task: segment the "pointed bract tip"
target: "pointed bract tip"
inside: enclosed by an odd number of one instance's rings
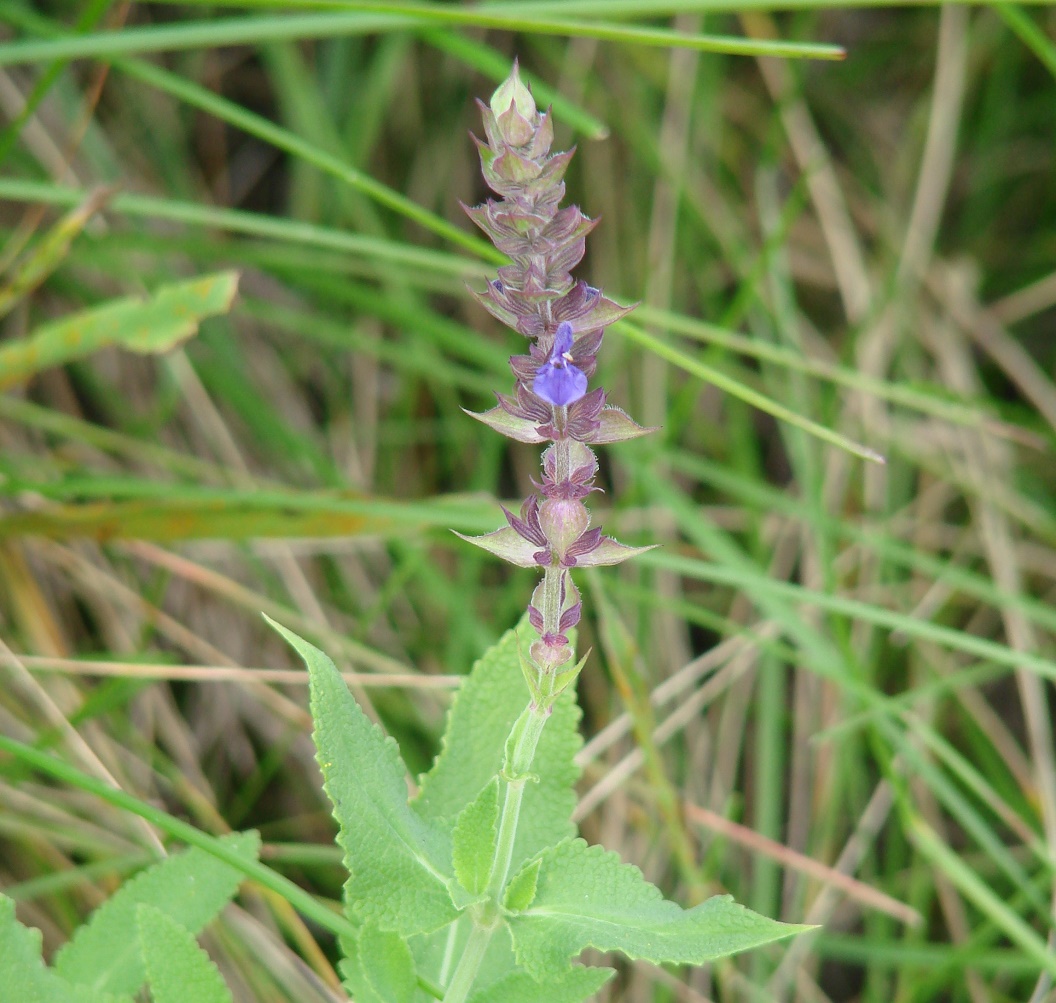
[[[529,89],[520,79],[518,62],[515,58],[510,75],[496,90],[491,98],[490,105],[493,114],[498,118],[509,110],[512,106],[518,114],[529,121],[533,121],[537,113],[537,107]]]

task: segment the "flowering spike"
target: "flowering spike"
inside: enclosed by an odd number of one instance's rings
[[[484,536],[463,538],[521,567],[542,569],[543,575],[528,606],[529,623],[538,637],[519,658],[535,703],[549,705],[577,676],[586,658],[575,664],[568,634],[580,620],[583,606],[569,570],[576,567],[615,564],[651,548],[626,547],[589,525],[590,515],[582,501],[593,491],[598,462],[588,443],[609,443],[648,433],[618,408],[608,406],[603,388],[588,389],[605,328],[633,310],[603,296],[600,290],[570,276],[585,252],[585,239],[598,223],[573,206],[562,207],[565,173],[575,149],[551,154],[554,132],[550,111],[541,114],[515,63],[509,78],[498,87],[487,106],[479,102],[487,142],[476,139],[483,177],[499,198],[465,210],[471,219],[510,260],[482,291],[470,291],[491,315],[529,340],[528,352],[510,357],[515,383],[513,395],[498,395],[498,406],[481,414],[466,412],[507,437],[526,443],[551,442],[543,454],[542,479],[516,515],[504,509],[508,526]]]
[[[573,548],[586,532],[589,522],[589,514],[585,506],[578,499],[548,498],[543,501],[539,511],[539,521],[551,548],[559,559]]]

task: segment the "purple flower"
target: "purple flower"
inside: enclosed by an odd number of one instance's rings
[[[573,331],[571,323],[565,321],[558,326],[555,336],[554,343],[547,362],[537,370],[532,387],[535,394],[555,406],[565,406],[583,397],[587,389],[587,377],[584,372],[572,364]]]

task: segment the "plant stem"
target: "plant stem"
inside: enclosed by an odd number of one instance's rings
[[[547,712],[533,704],[528,706],[511,732],[512,748],[508,748],[508,759],[502,772],[506,782],[506,791],[500,819],[495,854],[486,894],[497,904],[505,885],[511,863],[524,788],[529,779],[530,770],[541,733],[549,716]]]
[[[468,941],[443,999],[443,1003],[463,1003],[472,987],[490,940],[499,922],[501,898],[510,870],[525,785],[530,779],[530,770],[542,731],[549,717],[549,711],[533,703],[528,706],[515,723],[506,744],[507,754],[501,775],[506,787],[498,829],[495,852],[486,892],[487,900],[479,910],[472,912],[473,927]]]
[[[450,984],[443,998],[443,1003],[465,1003],[496,927],[479,925],[475,920],[463,953]]]

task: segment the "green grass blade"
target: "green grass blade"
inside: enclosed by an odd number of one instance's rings
[[[1056,976],[1056,956],[1043,939],[955,853],[920,816],[914,815],[909,818],[909,833],[918,849],[932,864],[940,869],[962,893],[993,922],[1037,965],[1038,969]]]
[[[993,4],[993,9],[1016,34],[1019,38],[1037,57],[1055,78],[1056,76],[1056,44],[1020,5],[1008,3]]]
[[[936,642],[944,647],[1004,666],[1010,671],[1018,667],[1027,668],[1043,678],[1056,681],[1056,663],[1039,655],[1011,650],[1006,645],[929,621],[916,618],[841,595],[829,595],[786,582],[772,580],[761,572],[753,573],[700,560],[652,551],[640,560],[705,581],[737,588],[756,601],[763,595],[779,597],[859,620],[913,637]]]
[[[798,414],[789,408],[736,380],[726,374],[670,345],[636,325],[624,320],[615,326],[628,340],[645,348],[691,375],[713,385],[745,402],[822,440],[869,461],[882,464],[886,461],[882,454],[810,419]]]
[[[357,34],[371,34],[437,24],[594,39],[636,45],[678,48],[734,55],[841,60],[847,55],[841,46],[710,35],[600,21],[583,21],[524,16],[518,13],[492,12],[476,7],[452,7],[448,5],[415,3],[395,7],[390,4],[342,4],[349,14],[287,14],[280,17],[245,17],[124,29],[49,40],[24,40],[0,44],[0,66],[82,57],[107,59],[153,52],[200,48],[204,45],[251,44],[293,38],[319,38]]]
[[[36,288],[63,263],[68,254],[72,243],[95,213],[105,202],[108,193],[98,191],[93,193],[86,193],[83,201],[35,242],[32,248],[24,253],[21,259],[12,266],[0,287],[0,317],[4,316],[19,302]]]
[[[242,130],[318,168],[386,207],[457,245],[474,252],[484,259],[500,263],[507,259],[489,244],[471,235],[351,166],[342,159],[319,148],[296,134],[188,79],[149,63],[132,59],[113,58],[115,68],[183,102]],[[52,36],[62,34],[52,22],[19,8],[16,17],[20,26]]]
[[[107,201],[108,212],[145,220],[167,220],[205,229],[266,238],[295,246],[309,246],[329,249],[388,263],[415,272],[422,270],[456,278],[482,277],[489,269],[478,260],[411,245],[405,242],[352,232],[293,219],[169,198],[163,198],[131,193],[116,193]],[[89,196],[88,191],[34,180],[0,178],[0,199],[29,202],[38,202],[59,206],[75,206]]]

